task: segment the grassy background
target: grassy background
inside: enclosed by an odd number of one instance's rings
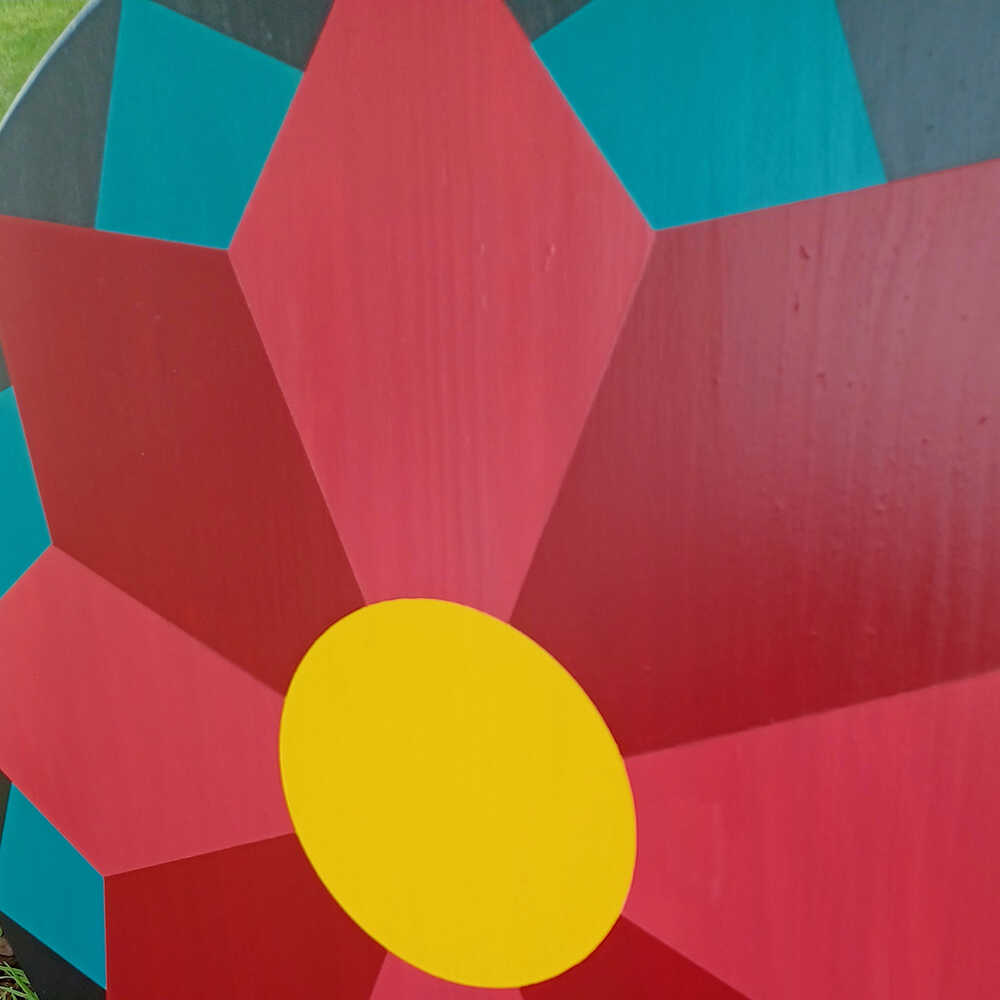
[[[83,5],[86,0],[0,0],[0,118],[5,113],[23,83],[54,41]]]

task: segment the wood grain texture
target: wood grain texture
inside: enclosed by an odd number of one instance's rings
[[[512,620],[552,652],[590,692],[626,754],[653,749],[986,671],[1000,660],[1000,537],[993,514],[1000,503],[1000,425],[996,387],[1000,372],[1000,298],[991,248],[1000,222],[1000,162],[661,234]]]
[[[606,1000],[612,996],[632,1000],[746,1000],[738,992],[626,919],[621,919],[594,953],[577,966],[560,976],[522,991],[525,1000]]]
[[[115,1000],[177,1000],[179,982],[197,984],[201,997],[327,997],[339,1000],[368,1000],[386,952],[365,935],[343,912],[316,877],[294,835],[115,876],[107,881],[109,960],[109,996]],[[187,943],[183,964],[178,968],[177,942]]]
[[[232,246],[233,263],[367,600],[423,595],[459,601],[504,617],[508,615],[617,334],[651,239],[645,224],[535,57],[503,3],[469,4],[461,0],[409,0],[388,6],[357,0],[338,0]]]
[[[947,3],[929,3],[924,0],[884,0],[878,4],[862,0],[836,0],[887,177],[893,179],[1000,157],[1000,59],[1000,20],[994,0],[953,0]]]
[[[104,577],[282,693],[302,655],[322,630],[360,604],[360,593],[224,252],[11,219],[0,219],[0,326],[48,520],[57,544]]]
[[[994,945],[1000,909],[1000,876],[995,853],[1000,837],[1000,747],[995,736],[1000,704],[1000,672],[642,757],[629,761],[639,820],[639,848],[635,882],[625,911],[630,918],[751,996],[779,1000],[905,997],[920,1000],[948,997],[993,997],[1000,991],[1000,955]]]
[[[799,0],[708,0],[695,4],[645,0],[593,0],[534,42],[539,56],[654,228],[661,229],[883,183],[885,177],[833,0],[803,3]]]
[[[0,729],[0,757],[15,783],[103,875],[290,832],[291,826],[280,784],[276,749],[282,699],[274,692],[56,549],[49,549],[0,603],[4,690],[17,709]]]
[[[293,5],[284,0],[155,0],[165,6],[300,69],[305,67],[332,4],[332,0],[297,0]]]
[[[0,910],[0,927],[14,950],[18,963],[30,978],[33,987],[41,1000],[104,1000],[107,992],[41,942],[5,913]]]
[[[0,132],[0,213],[88,227],[94,225],[103,158],[108,106],[115,55],[121,0],[100,0],[86,11],[40,67],[38,75],[12,108]]]
[[[302,75],[300,71],[150,0],[123,0],[96,223],[103,230],[225,249],[229,244]]]

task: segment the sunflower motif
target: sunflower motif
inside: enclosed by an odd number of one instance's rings
[[[0,396],[0,453],[10,480],[0,613],[0,678],[14,711],[0,729],[0,764],[14,782],[0,844],[0,927],[49,954],[78,995],[130,998],[316,996],[345,998],[791,998],[993,996],[1000,979],[995,952],[1000,617],[1000,538],[988,515],[999,499],[997,394],[1000,306],[989,247],[1000,222],[998,162],[886,185],[901,172],[854,42],[849,52],[832,2],[808,14],[714,3],[684,19],[650,0],[556,4],[451,0],[305,2],[295,19],[274,4],[95,0],[73,25],[0,130],[0,151],[19,149],[0,186],[0,332],[13,386]],[[666,52],[733,71],[667,111],[655,94]],[[763,57],[779,20],[810,56]],[[55,92],[72,112],[46,132]],[[704,143],[704,166],[680,147]]]

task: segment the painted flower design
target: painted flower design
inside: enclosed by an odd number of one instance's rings
[[[19,711],[0,730],[0,766],[103,879],[111,997],[177,997],[177,957],[207,996],[326,995],[352,1000],[435,997],[877,997],[890,967],[901,996],[967,995],[996,978],[988,965],[996,796],[980,776],[996,769],[999,542],[985,513],[997,497],[997,292],[984,246],[997,225],[997,164],[657,233],[651,229],[502,4],[337,2],[301,79],[149,0],[124,0],[95,229],[0,217],[0,332],[52,543],[0,601],[0,675]],[[476,970],[477,931],[498,895],[535,903],[527,858],[545,839],[553,873],[568,872],[545,925],[509,942],[509,982]],[[318,654],[357,699],[328,731],[306,710],[289,723],[293,695]],[[207,131],[192,110],[222,106],[251,79],[281,128],[272,148],[235,114]],[[408,769],[404,809],[376,793],[433,740],[445,772],[451,732],[466,793]],[[442,898],[365,863],[324,864],[371,841],[441,876]],[[222,141],[247,187],[230,226],[196,152]],[[131,64],[121,52],[159,37],[203,54],[188,80],[142,89],[143,75],[174,64],[155,48]],[[433,912],[463,930],[463,974],[451,976]],[[572,783],[583,811],[564,829],[542,807]],[[342,885],[343,868],[374,872],[361,917]],[[534,748],[514,747],[522,712],[552,723]],[[491,803],[529,801],[533,807],[492,817],[505,837],[482,838]],[[511,653],[474,692],[461,683],[500,649]],[[283,748],[291,725],[309,728],[291,776]],[[484,724],[442,730],[442,718],[469,720],[475,698]],[[402,607],[360,638],[351,624]],[[308,709],[337,692],[319,685],[299,700]],[[501,860],[525,882],[484,877]],[[393,914],[391,951],[373,914]],[[489,708],[504,705],[505,729],[491,731]],[[445,607],[431,640],[421,629]]]

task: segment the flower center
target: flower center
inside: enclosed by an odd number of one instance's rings
[[[500,988],[518,987],[553,977],[584,959],[603,939],[620,914],[631,880],[635,857],[635,816],[630,786],[619,750],[593,703],[554,658],[512,626],[462,605],[432,600],[394,600],[366,607],[328,628],[304,657],[287,694],[281,725],[280,754],[283,783],[295,830],[318,876],[349,915],[385,948],[423,971],[465,985]]]

